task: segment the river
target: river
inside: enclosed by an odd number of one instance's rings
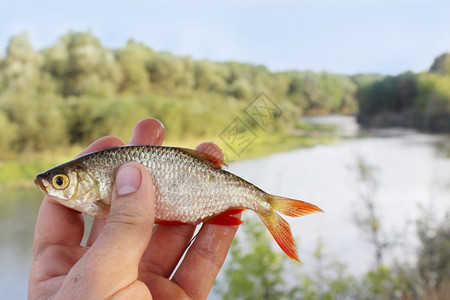
[[[402,245],[387,255],[386,260],[391,260],[395,257],[409,258],[413,256],[416,243],[414,232],[414,223],[421,213],[421,206],[434,209],[437,218],[450,209],[450,137],[442,135],[430,135],[402,129],[392,129],[365,131],[360,130],[352,117],[334,116],[308,118],[307,122],[320,123],[338,123],[337,132],[341,137],[338,142],[330,145],[323,145],[276,154],[262,158],[236,162],[230,165],[229,170],[252,182],[268,192],[312,202],[322,208],[326,212],[298,218],[288,218],[294,235],[299,243],[299,253],[305,269],[312,267],[312,254],[316,247],[318,237],[324,241],[326,254],[335,257],[348,266],[350,272],[357,275],[365,271],[374,264],[372,248],[354,222],[354,215],[362,211],[357,191],[365,186],[357,178],[354,167],[358,159],[373,167],[378,181],[378,188],[373,194],[378,212],[382,217],[382,229],[388,233],[400,233]],[[31,262],[32,241],[33,229],[42,195],[37,189],[10,192],[4,190],[0,196],[0,265],[2,269],[0,276],[0,293],[3,299],[26,299],[28,274]],[[244,219],[251,213],[246,211]]]

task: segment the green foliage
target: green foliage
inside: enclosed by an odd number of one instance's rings
[[[26,151],[44,150],[49,145],[61,146],[67,143],[66,126],[66,122],[60,111],[62,103],[62,99],[55,96],[37,97],[33,99],[33,94],[25,93],[21,94],[13,93],[15,94],[5,93],[0,98],[0,109],[7,118],[4,125],[9,124],[10,128],[15,128],[15,134],[14,138],[9,138],[9,147],[11,150]]]
[[[13,90],[19,92],[36,90],[40,83],[40,68],[42,64],[42,56],[33,49],[29,37],[27,33],[22,33],[11,38],[8,46],[6,52],[7,53],[5,59],[0,63],[0,67],[2,75],[2,84],[4,90]]]
[[[349,275],[344,265],[338,261],[328,259],[322,239],[318,239],[317,247],[314,253],[316,268],[312,271],[299,272],[301,265],[288,260],[284,254],[271,249],[272,238],[260,222],[256,223],[252,218],[248,223],[241,227],[246,231],[243,237],[235,239],[232,246],[230,260],[226,263],[225,278],[220,283],[216,284],[216,290],[223,299],[325,299],[345,299],[356,295],[357,289],[357,283],[353,276]]]
[[[418,77],[418,96],[414,99],[415,103],[415,114],[417,125],[420,128],[429,131],[450,131],[450,75],[443,76],[434,74],[420,74]]]
[[[12,147],[15,141],[18,129],[16,124],[12,123],[8,118],[5,112],[1,111],[0,112],[0,129],[1,127],[0,134],[0,155],[5,155],[5,153],[7,153],[11,151],[11,147]]]
[[[356,293],[356,285],[357,283],[354,277],[347,272],[344,264],[337,260],[330,260],[325,250],[325,245],[321,238],[319,238],[313,255],[315,259],[316,267],[312,272],[306,272],[297,274],[298,282],[301,283],[292,288],[289,293],[289,299],[321,299],[325,300],[354,298]]]
[[[436,58],[430,68],[430,73],[434,73],[442,75],[450,75],[450,53],[444,53]]]
[[[193,67],[190,58],[186,58],[178,57],[166,52],[158,53],[149,65],[149,69],[151,81],[154,85],[157,85],[165,90],[180,88],[186,88],[191,89],[194,85],[194,75],[192,71]]]
[[[283,111],[283,119],[273,123],[270,131],[286,134],[296,126],[301,113],[353,112],[356,108],[354,99],[355,85],[349,77],[324,73],[320,74],[294,72],[272,73],[262,66],[234,62],[218,63],[206,60],[195,61],[188,57],[179,57],[166,52],[156,52],[144,45],[131,40],[124,48],[113,50],[105,48],[93,34],[89,32],[69,32],[60,38],[51,47],[35,52],[26,33],[13,36],[8,45],[5,58],[0,61],[0,93],[1,125],[10,132],[2,134],[3,148],[10,152],[15,151],[35,150],[67,144],[86,143],[105,134],[121,134],[138,118],[150,115],[158,117],[167,123],[169,139],[209,138],[217,135],[250,104],[259,91],[267,92]]]
[[[242,99],[251,100],[249,99],[253,93],[253,89],[251,85],[247,79],[243,78],[236,78],[231,84],[229,88],[229,94],[239,99]]]
[[[132,40],[130,40],[124,49],[119,49],[116,54],[118,62],[123,72],[123,80],[120,87],[120,92],[128,92],[132,94],[141,94],[149,90],[150,78],[150,74],[148,69],[153,58],[156,54],[152,49],[142,44],[137,43]]]
[[[450,213],[447,213],[442,221],[436,219],[435,213],[427,209],[422,208],[424,212],[422,216],[417,222],[417,232],[421,245],[419,249],[417,261],[418,284],[421,289],[417,289],[418,294],[424,297],[428,296],[431,299],[443,299],[449,295],[450,289]]]
[[[202,60],[195,63],[195,88],[199,90],[204,90],[210,92],[225,93],[227,88],[227,69],[222,65],[214,63],[208,60]]]
[[[280,299],[288,294],[283,290],[285,283],[283,276],[283,261],[285,258],[284,254],[271,250],[271,239],[266,229],[261,222],[257,223],[253,219],[249,219],[247,223],[241,227],[245,232],[245,238],[236,238],[233,242],[231,253],[231,259],[228,263],[225,273],[225,280],[220,286],[218,291],[223,299]]]
[[[445,75],[445,72],[434,71],[429,73],[414,74],[409,72],[395,76],[389,76],[366,85],[360,86],[358,93],[359,105],[359,112],[358,119],[363,125],[370,126],[404,126],[413,127],[432,132],[446,132],[450,131],[450,75]],[[434,70],[438,67],[431,67]],[[440,57],[439,61],[444,60]]]
[[[341,112],[344,113],[350,113],[356,111],[356,106],[357,102],[355,97],[356,89],[356,84],[349,78],[324,72],[317,74],[310,72],[303,73],[297,72],[290,72],[291,78],[287,91],[287,94],[293,102],[302,107],[311,114],[324,114]]]
[[[416,75],[410,72],[408,72],[397,76],[388,76],[378,81],[373,82],[372,84],[366,85],[360,89],[359,108],[360,118],[368,117],[385,113],[387,114],[392,113],[392,114],[399,113],[413,109],[414,99],[417,95],[417,79]]]
[[[398,295],[401,295],[401,287],[399,284],[399,279],[396,275],[394,271],[389,268],[385,266],[380,266],[368,272],[363,279],[360,287],[358,299],[393,299],[398,297]]]
[[[116,93],[120,86],[122,79],[122,71],[112,51],[106,49],[101,45],[100,41],[89,32],[70,32],[65,35],[52,47],[43,51],[45,60],[43,70],[49,73],[59,84],[63,97],[85,95],[89,96],[106,97],[110,97]]]

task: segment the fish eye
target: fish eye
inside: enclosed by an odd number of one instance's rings
[[[52,177],[52,184],[54,188],[59,189],[65,189],[69,184],[69,179],[67,175],[63,174],[58,174]]]

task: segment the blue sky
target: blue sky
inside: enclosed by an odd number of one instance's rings
[[[132,0],[128,1],[94,1],[80,0],[68,2],[53,0],[0,0],[0,52],[3,57],[9,39],[12,35],[25,31],[29,33],[34,47],[40,49],[50,46],[61,36],[70,30],[81,31],[91,30],[106,47],[115,48],[123,47],[130,38],[144,43],[158,51],[166,50],[178,55],[189,55],[196,59],[207,58],[216,61],[234,60],[265,65],[273,71],[298,70],[326,71],[345,74],[366,73],[397,74],[409,70],[416,72],[427,70],[436,56],[450,51],[450,0],[324,0],[294,1],[238,1],[232,0],[200,1],[196,0],[186,1],[175,0],[159,1]]]

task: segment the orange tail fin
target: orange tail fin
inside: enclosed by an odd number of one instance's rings
[[[291,232],[289,224],[279,215],[274,211],[277,211],[287,216],[294,217],[302,216],[310,213],[323,211],[315,205],[303,201],[280,197],[268,194],[266,199],[270,204],[273,210],[259,215],[261,219],[268,229],[282,250],[292,259],[300,262],[297,251],[294,239]]]
[[[287,216],[293,217],[297,217],[309,214],[315,212],[324,212],[320,208],[310,203],[298,200],[292,199],[271,195],[267,195],[267,200],[270,204],[273,209]]]
[[[268,229],[281,249],[292,259],[300,262],[297,251],[294,239],[291,232],[289,224],[280,216],[274,211],[270,211],[266,216],[259,215],[261,219]]]

